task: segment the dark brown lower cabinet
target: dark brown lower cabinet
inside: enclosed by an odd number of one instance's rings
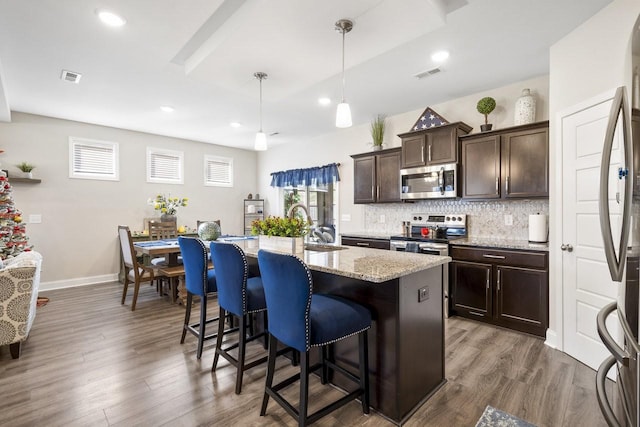
[[[451,284],[450,294],[452,314],[479,320],[516,330],[544,337],[548,326],[548,271],[547,254],[543,252],[531,252],[510,250],[464,247],[454,247],[450,250],[453,261],[450,266],[451,272]]]
[[[345,246],[355,246],[373,248],[381,249],[390,250],[390,243],[389,239],[366,238],[360,237],[349,237],[343,235],[341,238],[341,244]]]

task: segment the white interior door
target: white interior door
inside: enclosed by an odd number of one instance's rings
[[[564,351],[596,370],[609,353],[599,338],[596,327],[596,317],[599,310],[605,305],[615,300],[618,295],[618,284],[611,280],[603,246],[598,207],[600,165],[604,139],[612,98],[586,108],[582,108],[561,118],[563,151],[562,168],[562,244],[572,246],[572,251],[562,250],[563,324]],[[611,221],[614,237],[620,234],[622,204],[615,200],[618,191],[617,168],[622,165],[624,157],[621,133],[616,131],[611,159],[609,187]],[[608,329],[614,337],[618,336],[617,318],[613,315],[608,320]]]

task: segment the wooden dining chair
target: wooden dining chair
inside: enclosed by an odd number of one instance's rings
[[[133,312],[135,309],[140,286],[141,282],[148,282],[152,283],[154,279],[154,269],[139,263],[136,257],[130,231],[128,226],[118,226],[118,232],[125,273],[124,276],[124,285],[121,303],[125,303],[129,283],[133,281],[134,287],[134,291],[131,309]]]
[[[149,221],[149,236],[151,240],[159,240],[166,239],[177,238],[178,235],[176,222],[170,221],[154,221]]]

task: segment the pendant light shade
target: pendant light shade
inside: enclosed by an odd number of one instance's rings
[[[349,104],[343,101],[342,103],[338,104],[337,108],[336,121],[336,127],[341,128],[347,128],[352,126],[352,121],[351,112]]]
[[[342,99],[337,108],[336,119],[336,127],[343,128],[351,127],[352,125],[351,111],[349,105],[346,103],[344,94],[345,88],[345,60],[344,62],[345,54],[345,34],[351,31],[353,27],[353,22],[346,19],[341,19],[335,23],[335,29],[342,34]]]
[[[263,131],[262,126],[262,80],[267,78],[267,74],[263,72],[254,72],[254,77],[258,79],[260,84],[260,130],[256,134],[254,146],[254,150],[259,151],[263,151],[267,150],[267,142],[266,135]]]

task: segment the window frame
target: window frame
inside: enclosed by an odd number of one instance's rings
[[[69,178],[74,179],[100,180],[105,181],[120,181],[119,158],[119,143],[111,141],[99,140],[89,138],[69,136]],[[76,145],[83,145],[88,147],[103,148],[111,148],[112,158],[113,173],[101,175],[101,174],[84,173],[76,171],[74,166],[76,162],[75,149]]]
[[[203,172],[204,178],[203,178],[205,186],[224,187],[228,187],[229,188],[233,187],[234,177],[233,158],[229,157],[220,156],[205,154],[204,157],[204,168]],[[211,162],[221,162],[226,163],[229,170],[229,182],[224,182],[208,181],[208,167]]]
[[[152,183],[169,184],[180,185],[184,184],[184,152],[182,151],[153,147],[147,147],[146,152],[146,179],[147,183]],[[175,179],[151,177],[151,173],[152,157],[154,154],[159,155],[174,156],[178,158],[178,177]]]

